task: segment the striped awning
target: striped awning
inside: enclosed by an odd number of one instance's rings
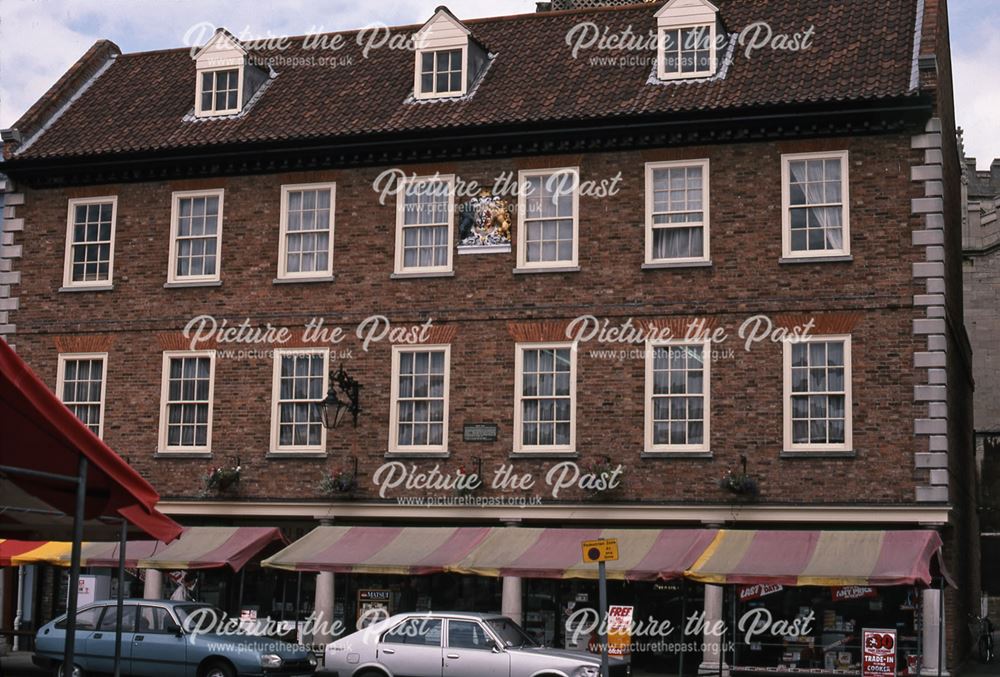
[[[54,541],[41,544],[36,549],[18,554],[12,557],[12,564],[18,565],[43,563],[68,567],[71,561],[71,546],[70,542]],[[81,549],[81,567],[116,567],[118,563],[119,544],[115,542],[83,542]],[[126,546],[125,566],[136,569],[139,558],[146,557],[168,546],[158,541],[143,540],[145,541],[129,541]]]
[[[618,538],[620,560],[606,564],[608,578],[636,580],[674,579],[687,569],[713,540],[715,530],[564,529],[457,527],[452,528],[392,527],[319,527],[264,562],[262,566],[297,571],[324,571],[415,575],[438,572],[450,572],[491,576],[507,575],[547,578],[597,578],[598,566],[582,562],[581,542],[600,538]]]
[[[193,527],[185,530],[178,539],[147,557],[140,558],[137,563],[138,568],[173,570],[205,569],[227,567],[237,571],[274,542],[287,543],[280,530],[272,527]]]
[[[129,541],[126,546],[125,566],[132,568],[178,569],[200,569],[230,567],[236,572],[273,542],[286,542],[279,529],[267,527],[191,527],[185,529],[180,537],[169,545],[159,541]],[[60,566],[70,566],[71,546],[69,542],[36,542],[33,548],[23,549],[9,557],[13,565],[45,563]],[[85,542],[81,549],[81,567],[114,567],[118,566],[119,544],[115,542]],[[4,548],[6,543],[0,543],[0,548]]]
[[[280,552],[262,562],[262,566],[293,571],[417,575],[444,571],[464,558],[494,530],[488,527],[438,528],[398,527],[340,527],[320,526]]]
[[[7,567],[12,565],[12,558],[22,554],[31,552],[45,545],[45,541],[26,541],[6,539],[0,539],[0,567]]]
[[[734,583],[738,584],[771,583],[795,586],[831,586],[854,585],[882,586],[932,583],[931,563],[943,544],[936,531],[796,531],[774,530],[720,530],[714,540],[684,575],[699,582],[718,584]]]

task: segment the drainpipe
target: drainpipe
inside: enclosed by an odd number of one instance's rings
[[[12,651],[20,651],[20,639],[17,633],[21,628],[23,612],[23,593],[25,573],[25,566],[23,565],[18,567],[18,583],[16,587],[16,612],[14,622],[14,628],[15,633],[13,638]]]

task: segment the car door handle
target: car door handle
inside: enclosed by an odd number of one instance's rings
[[[396,650],[387,648],[382,650],[384,652],[382,653],[390,654],[394,654]]]
[[[143,641],[144,637],[143,635],[138,635],[134,637],[135,641]]]
[[[98,639],[102,638],[103,634],[98,632],[99,633],[94,633],[92,636],[93,639]]]
[[[458,659],[461,657],[457,654],[447,654],[446,658],[447,657],[449,659]]]

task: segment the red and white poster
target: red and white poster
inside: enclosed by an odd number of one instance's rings
[[[752,584],[741,586],[738,591],[739,599],[742,602],[752,601],[783,590],[783,586],[779,584]]]
[[[610,605],[608,612],[607,626],[608,638],[608,653],[612,656],[624,656],[630,653],[631,641],[631,630],[634,608],[630,606]]]
[[[862,645],[862,677],[883,677],[887,675],[895,676],[897,655],[896,650],[896,631],[891,629],[864,629]]]

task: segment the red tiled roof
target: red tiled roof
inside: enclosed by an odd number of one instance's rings
[[[758,108],[822,104],[842,106],[848,103],[909,96],[917,0],[720,0],[718,4],[726,30],[733,33],[757,21],[767,21],[775,32],[797,32],[815,26],[811,49],[796,52],[759,49],[748,60],[739,46],[724,78],[701,82],[650,84],[652,51],[640,53],[648,59],[624,67],[591,65],[590,57],[621,56],[621,52],[588,49],[574,59],[565,38],[571,26],[588,21],[615,34],[627,28],[644,35],[656,28],[654,15],[661,3],[606,9],[543,13],[467,21],[473,36],[498,54],[472,96],[461,101],[407,102],[413,83],[413,52],[382,47],[363,57],[352,32],[344,34],[346,46],[335,53],[303,49],[298,39],[280,57],[305,58],[329,55],[352,60],[349,65],[275,65],[278,75],[244,116],[232,119],[185,120],[194,104],[195,66],[188,49],[122,54],[77,100],[18,156],[28,158],[88,155],[291,140],[334,139],[338,137],[414,133],[422,135],[466,128],[556,125],[574,122]],[[419,25],[395,29],[412,34]]]

